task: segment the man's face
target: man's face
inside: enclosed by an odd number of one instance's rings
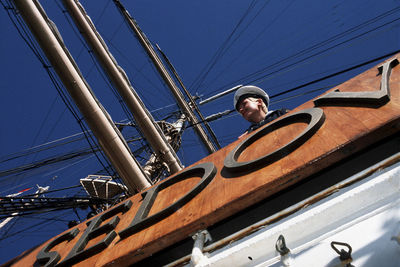
[[[260,101],[263,101],[260,99],[255,99],[245,98],[240,104],[238,108],[239,113],[243,116],[243,118],[249,121],[250,122],[259,122],[260,114],[260,110],[261,106]]]

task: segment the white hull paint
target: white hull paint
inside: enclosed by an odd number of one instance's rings
[[[387,266],[400,267],[400,153],[382,162],[347,179],[334,187],[341,188],[326,198],[304,208],[273,224],[268,224],[269,218],[248,228],[249,234],[239,240],[233,235],[224,241],[231,239],[230,243],[217,249],[215,244],[205,247],[203,256],[194,266],[278,266],[344,266],[348,263],[354,266]],[[333,241],[349,244],[352,249],[352,260],[343,262],[339,258],[339,254],[330,246]],[[279,235],[283,235],[290,253],[281,257],[274,247]],[[335,246],[340,250],[349,251],[345,246]],[[252,231],[255,227],[258,227],[257,231]]]

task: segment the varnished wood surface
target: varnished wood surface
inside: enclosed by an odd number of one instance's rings
[[[378,141],[399,131],[400,125],[400,65],[392,69],[390,80],[391,101],[380,107],[322,106],[326,119],[323,125],[313,136],[297,149],[285,157],[271,164],[254,171],[252,170],[240,176],[230,174],[223,170],[224,160],[227,155],[241,140],[237,141],[215,153],[203,159],[199,162],[213,162],[217,168],[217,174],[208,186],[193,199],[173,214],[151,226],[122,240],[117,236],[107,248],[98,254],[80,262],[75,266],[103,266],[107,265],[126,266],[149,256],[189,236],[199,230],[203,229],[254,204],[307,177],[338,161],[350,156],[356,152]],[[279,129],[263,137],[244,151],[238,161],[247,161],[257,158],[286,144],[300,133],[306,126],[301,123],[295,123]],[[153,214],[173,203],[192,188],[200,178],[193,177],[178,183],[160,192],[149,214]],[[341,91],[372,91],[379,90],[380,84],[380,77],[375,67],[335,88]],[[118,214],[121,220],[115,228],[117,233],[128,226],[135,215],[142,201],[141,195],[136,195],[130,198],[134,205],[124,214]],[[71,242],[64,242],[52,249],[60,253],[62,259],[67,255],[86,228],[86,222],[77,226],[80,232]],[[26,256],[16,262],[14,266],[33,266],[38,252],[46,243],[32,251]],[[310,101],[292,111],[288,115],[301,110],[314,107],[314,101]],[[87,247],[105,237],[104,235],[90,241]]]

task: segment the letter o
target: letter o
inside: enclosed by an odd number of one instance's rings
[[[224,161],[224,165],[227,170],[231,172],[243,172],[249,170],[254,171],[280,159],[292,152],[299,147],[312,136],[314,135],[317,130],[321,127],[325,120],[325,116],[323,110],[319,108],[312,108],[297,112],[293,114],[278,120],[245,139],[232,150],[227,156]],[[251,161],[243,162],[238,162],[237,160],[242,152],[248,147],[262,137],[275,130],[295,122],[305,122],[309,123],[305,130],[301,133],[293,140],[284,146],[268,154]]]
[[[118,233],[122,240],[123,239],[145,228],[149,227],[155,223],[164,219],[176,211],[187,203],[203,190],[211,181],[214,177],[217,171],[217,170],[213,162],[207,162],[198,164],[162,182],[145,192],[143,201],[133,220],[129,226]],[[148,214],[159,192],[176,183],[197,175],[201,176],[200,181],[188,192],[169,206],[148,217]]]

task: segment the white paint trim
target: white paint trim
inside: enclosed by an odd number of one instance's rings
[[[296,257],[321,243],[327,246],[327,239],[352,227],[356,227],[369,219],[385,223],[385,218],[381,216],[386,212],[391,212],[394,218],[400,220],[400,163],[396,163],[371,175],[367,178],[337,192],[315,204],[301,210],[274,224],[262,226],[257,232],[253,233],[238,241],[233,241],[228,245],[209,254],[208,263],[200,266],[270,266],[281,261],[280,257],[275,250],[275,243],[279,235],[283,234],[286,239],[286,243],[291,250],[292,255]],[[371,171],[372,167],[354,176],[362,176]],[[331,251],[330,255],[332,259],[339,256],[329,247]],[[399,154],[391,158],[398,158]],[[204,250],[209,251],[210,247]],[[323,255],[327,261],[327,256]]]

